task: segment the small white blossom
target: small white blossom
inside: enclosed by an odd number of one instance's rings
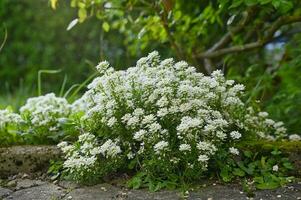
[[[179,150],[182,151],[191,151],[191,146],[188,144],[182,144],[179,146]]]
[[[160,154],[161,151],[165,150],[168,146],[168,142],[164,141],[162,141],[158,142],[154,147],[154,150],[156,154]]]
[[[301,140],[301,136],[296,134],[291,134],[293,135],[289,135],[289,140],[294,141],[300,141]]]
[[[241,138],[241,134],[237,131],[232,131],[230,134],[231,138],[235,140],[237,140]]]
[[[279,169],[278,165],[274,165],[272,168],[273,171],[277,172]]]
[[[102,153],[102,155],[108,158],[109,157],[114,157],[112,158],[116,157],[116,155],[121,153],[121,149],[120,148],[117,144],[118,143],[114,142],[110,139],[106,141],[100,148],[100,153]]]
[[[210,158],[206,155],[199,155],[198,160],[200,162],[207,162],[209,159]]]
[[[231,147],[230,146],[229,151],[230,153],[234,155],[239,155],[239,150],[237,148]]]

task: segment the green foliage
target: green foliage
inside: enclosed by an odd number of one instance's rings
[[[275,150],[266,155],[266,156],[261,153],[263,152],[255,152],[255,153],[246,150],[240,158],[232,159],[232,158],[224,160],[222,159],[218,164],[221,170],[220,175],[224,182],[229,182],[237,178],[241,179],[246,178],[251,179],[257,189],[274,189],[282,186],[293,180],[293,177],[287,177],[288,171],[293,170],[293,166],[289,159],[282,155],[281,151]]]
[[[297,24],[279,26],[274,32],[275,37],[266,39],[264,37],[270,34],[268,30],[274,26],[278,20],[289,16],[296,17],[300,16],[301,10],[300,1],[294,0],[222,0],[195,2],[188,2],[177,0],[158,0],[154,1],[134,0],[114,0],[106,1],[102,0],[94,1],[72,0],[70,6],[78,10],[78,17],[81,22],[87,22],[94,16],[101,21],[103,30],[107,35],[119,33],[125,38],[118,46],[126,46],[131,57],[140,56],[141,52],[152,49],[158,49],[165,55],[171,55],[175,57],[187,60],[197,66],[199,71],[211,71],[215,68],[222,68],[228,76],[244,83],[250,92],[246,97],[250,101],[261,100],[272,116],[287,123],[289,132],[299,133],[301,124],[299,118],[300,103],[296,103],[300,97],[299,77],[296,77],[299,72],[299,53],[292,53],[297,51],[296,39],[292,36],[299,32]],[[255,51],[236,51],[218,56],[209,57],[211,63],[208,69],[204,64],[204,57],[200,56],[206,52],[222,50],[236,46],[242,46],[256,41],[274,44],[282,43],[289,44],[278,49],[269,49],[262,45]],[[61,1],[50,1],[54,4],[60,6]],[[278,56],[284,56],[279,61]],[[227,34],[231,34],[227,39]],[[285,50],[285,54],[280,53]]]
[[[43,86],[43,92],[52,91],[58,93],[65,74],[68,76],[66,87],[68,88],[75,83],[80,83],[92,74],[94,70],[91,66],[95,66],[100,59],[109,59],[120,67],[120,54],[126,55],[123,47],[116,48],[115,44],[123,40],[122,37],[113,35],[104,36],[101,30],[94,27],[101,27],[101,23],[95,20],[88,21],[80,26],[76,26],[72,30],[68,31],[66,29],[70,21],[74,19],[75,12],[67,6],[67,2],[64,1],[60,2],[60,9],[55,12],[48,8],[44,1],[26,0],[2,0],[0,3],[0,44],[2,44],[6,34],[4,27],[6,27],[7,33],[7,38],[0,54],[0,99],[4,99],[3,102],[7,98],[5,94],[7,90],[13,94],[17,93],[21,83],[30,89],[27,95],[36,95],[37,71],[46,69],[51,70],[62,69],[61,73],[55,76],[48,76]],[[124,56],[123,64],[130,61]],[[108,40],[114,41],[114,43],[108,44]],[[24,97],[20,96],[15,97],[16,100]],[[9,104],[4,102],[4,106]]]
[[[107,33],[110,30],[117,30],[126,37],[123,45],[127,45],[132,55],[137,55],[137,49],[162,48],[166,50],[171,46],[173,50],[173,54],[179,58],[184,58],[194,63],[202,64],[196,55],[209,47],[229,29],[230,31],[241,24],[247,11],[252,18],[252,22],[247,22],[246,29],[251,29],[256,27],[262,29],[262,34],[265,32],[259,24],[264,23],[268,24],[267,18],[274,20],[283,15],[298,15],[300,12],[300,1],[280,0],[222,0],[195,2],[191,2],[187,3],[179,0],[158,0],[154,1],[132,0],[112,0],[108,1],[100,0],[96,1],[88,0],[72,0],[70,5],[78,10],[78,17],[80,22],[86,21],[90,16],[95,16],[104,23],[102,27]],[[246,38],[245,35],[246,30],[242,29],[232,37],[233,44],[237,44],[245,43]],[[261,34],[259,30],[257,34]],[[53,3],[58,1],[52,1]]]
[[[290,133],[300,134],[301,126],[300,120],[301,112],[301,106],[300,102],[301,94],[301,81],[300,76],[301,70],[300,63],[300,59],[301,34],[297,34],[292,38],[294,39],[286,44],[281,43],[277,43],[274,45],[280,44],[280,46],[266,52],[259,58],[257,63],[245,69],[231,68],[228,72],[228,77],[235,79],[244,84],[249,92],[246,96],[250,102],[254,102],[258,100],[262,102],[262,106],[268,111],[273,118],[285,122],[287,128]],[[243,59],[248,59],[247,57],[243,57]],[[234,56],[231,60],[236,58]],[[232,61],[228,61],[232,64]]]

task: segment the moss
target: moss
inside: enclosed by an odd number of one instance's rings
[[[238,145],[239,148],[244,150],[248,150],[265,153],[266,152],[270,152],[274,150],[274,149],[278,149],[279,150],[285,154],[296,153],[301,153],[301,141],[272,141],[260,140],[258,141],[249,141],[243,142]]]

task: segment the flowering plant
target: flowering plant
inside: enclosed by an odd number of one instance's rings
[[[53,142],[53,141],[57,141],[64,136],[62,125],[67,121],[69,116],[71,112],[71,107],[65,98],[56,97],[54,93],[50,93],[43,96],[34,97],[28,99],[25,105],[20,108],[20,113],[22,117],[25,121],[28,129],[25,131],[28,137],[34,137],[36,138],[30,141],[37,141],[37,140]]]
[[[20,133],[20,126],[23,122],[23,121],[19,114],[13,113],[11,109],[7,108],[8,109],[0,110],[0,144],[3,145],[9,145],[14,143],[18,143],[19,140],[21,136]]]
[[[95,78],[89,86],[87,91],[79,101],[85,105],[85,115],[81,118],[85,130],[91,134],[80,137],[75,149],[74,145],[60,144],[66,154],[66,161],[64,165],[68,172],[77,178],[91,176],[95,166],[100,165],[104,166],[117,160],[130,168],[136,168],[145,173],[148,179],[154,179],[184,181],[197,179],[201,177],[218,153],[222,151],[234,156],[239,154],[239,150],[235,148],[235,143],[248,138],[257,138],[270,137],[271,132],[276,132],[275,137],[282,137],[285,131],[281,124],[266,120],[266,114],[255,112],[253,108],[249,108],[243,102],[241,98],[243,94],[244,86],[225,79],[221,71],[215,71],[209,76],[205,76],[201,73],[196,72],[195,68],[183,61],[175,63],[173,59],[161,60],[157,52],[152,52],[146,57],[141,58],[135,66],[123,71],[116,71],[106,62],[101,62],[96,69],[101,73],[100,77]]]

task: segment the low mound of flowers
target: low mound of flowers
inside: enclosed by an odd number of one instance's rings
[[[58,137],[60,137],[60,131],[62,134],[62,129],[61,122],[66,121],[69,116],[71,112],[71,107],[65,98],[60,97],[56,97],[54,93],[50,93],[43,96],[34,97],[28,99],[25,105],[20,108],[20,113],[22,117],[26,122],[27,128],[25,133],[38,138],[41,140],[57,140]]]
[[[88,87],[88,91],[76,102],[76,106],[86,113],[80,118],[83,132],[78,141],[73,144],[69,144],[65,142],[59,144],[65,154],[66,159],[64,166],[67,173],[77,181],[86,181],[101,177],[118,169],[132,169],[139,170],[141,175],[150,182],[157,180],[167,180],[172,182],[191,181],[202,177],[207,169],[214,165],[214,161],[221,156],[217,155],[235,156],[239,154],[239,150],[235,147],[238,142],[252,138],[268,138],[272,139],[285,137],[285,130],[283,123],[270,120],[266,112],[259,112],[254,108],[250,107],[243,102],[242,98],[244,86],[240,84],[235,84],[233,80],[226,80],[220,71],[215,71],[209,76],[198,73],[194,67],[190,66],[184,61],[176,62],[172,59],[161,60],[157,52],[152,52],[146,57],[141,58],[135,66],[123,71],[116,71],[106,62],[102,62],[97,66],[100,76],[94,79]]]
[[[20,108],[20,114],[13,113],[11,109],[0,110],[0,146],[20,144],[56,144],[63,139],[73,140],[78,134],[77,127],[74,122],[76,117],[73,114],[74,106],[69,104],[65,98],[60,97],[56,97],[54,93],[50,93],[45,95],[31,98],[28,99],[25,105]]]

